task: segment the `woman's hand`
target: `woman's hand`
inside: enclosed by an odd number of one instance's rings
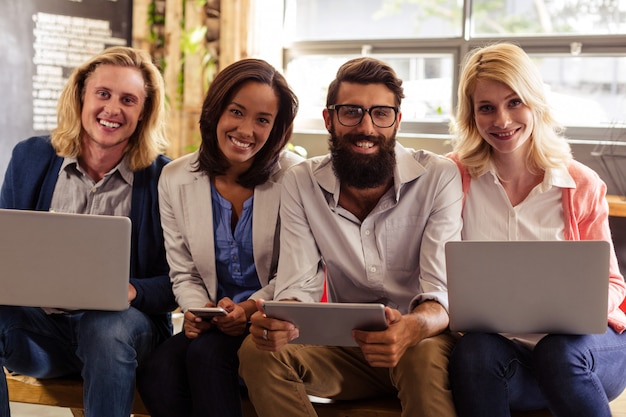
[[[239,304],[235,304],[230,298],[226,297],[218,301],[218,306],[223,308],[229,313],[225,316],[221,316],[215,317],[211,320],[211,324],[215,326],[224,333],[231,336],[237,336],[243,334],[245,331],[247,326],[248,320],[245,309]]]
[[[188,339],[193,339],[197,337],[202,333],[208,331],[212,326],[211,322],[203,319],[195,315],[189,311],[184,312],[183,330],[185,335]],[[206,307],[212,307],[215,305],[208,305],[207,303]]]

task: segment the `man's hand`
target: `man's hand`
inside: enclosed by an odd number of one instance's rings
[[[137,294],[136,288],[131,284],[129,282],[128,295],[128,300],[129,304],[136,298]]]
[[[361,349],[366,359],[371,366],[376,367],[395,367],[410,344],[409,336],[410,330],[400,311],[385,306],[385,314],[387,319],[388,329],[381,331],[373,331],[353,330],[353,336]]]
[[[257,302],[257,311],[251,317],[251,322],[250,333],[258,349],[268,351],[278,351],[286,344],[299,336],[299,331],[292,323],[277,319],[267,317],[262,309],[263,300],[258,299]]]
[[[440,333],[448,327],[448,316],[446,311],[438,302],[428,301],[417,306],[410,314],[402,315],[398,310],[385,307],[385,313],[389,327],[383,331],[371,331],[353,330],[353,335],[369,364],[374,367],[395,367],[408,348],[416,345],[424,339]]]

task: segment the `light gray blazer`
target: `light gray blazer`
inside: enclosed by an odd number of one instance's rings
[[[177,302],[184,312],[191,307],[201,307],[210,301],[217,304],[217,283],[210,179],[205,173],[194,171],[194,164],[197,160],[199,154],[195,152],[172,161],[164,168],[160,178],[158,189],[161,219],[164,235],[167,258],[170,268],[170,277]],[[281,180],[285,170],[304,159],[291,152],[285,151],[280,156],[279,163],[266,183],[256,186],[254,190],[253,217],[253,248],[255,265],[262,288],[249,298],[272,299],[274,294],[274,278],[276,273],[279,253],[279,213]]]

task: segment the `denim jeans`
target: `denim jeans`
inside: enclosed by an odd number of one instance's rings
[[[138,369],[137,387],[150,414],[154,417],[205,417],[210,416],[231,417],[242,417],[242,410],[240,392],[243,388],[238,375],[239,362],[237,352],[248,331],[239,336],[229,336],[217,330],[211,330],[194,339],[189,339],[181,332],[162,343]]]
[[[533,410],[547,408],[557,417],[563,416],[572,417],[580,416],[611,417],[611,412],[608,403],[620,395],[626,386],[626,333],[619,334],[609,328],[604,334],[578,335],[549,335],[540,340],[533,350],[512,341],[499,334],[468,333],[457,342],[450,359],[450,379],[454,400],[459,417],[491,417],[510,416],[510,410]]]
[[[93,311],[47,315],[41,308],[0,306],[0,356],[3,366],[14,372],[39,378],[51,378],[80,373],[84,381],[84,402],[86,417],[128,417],[131,412],[135,387],[135,370],[138,364],[158,343],[163,337],[149,316],[132,307],[121,312]],[[0,379],[0,417],[10,417],[6,380],[4,376]]]

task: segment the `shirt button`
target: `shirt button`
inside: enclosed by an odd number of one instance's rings
[[[369,229],[365,231],[365,235],[368,236],[369,236],[371,232],[370,231]]]
[[[369,268],[369,271],[373,273],[376,272],[376,267],[372,266]]]

